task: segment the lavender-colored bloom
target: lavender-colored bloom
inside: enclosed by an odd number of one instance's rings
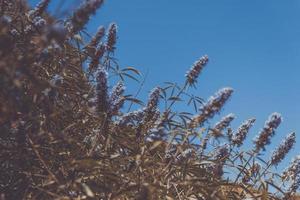
[[[198,61],[194,63],[190,70],[186,73],[187,82],[191,85],[195,84],[199,75],[205,66],[208,62],[208,60],[209,60],[207,55],[206,55],[202,57],[201,57]]]
[[[97,31],[95,35],[92,39],[88,45],[88,46],[93,47],[97,47],[98,44],[103,37],[105,33],[105,28],[102,26],[100,26]]]
[[[215,126],[210,130],[210,134],[214,136],[214,137],[218,137],[222,136],[222,131],[229,126],[232,121],[235,117],[233,113],[229,114],[221,119],[222,120],[215,124]]]
[[[96,48],[95,54],[95,58],[93,58],[97,60],[101,59],[105,52],[105,45],[101,43],[102,44],[98,44],[100,45]]]
[[[215,95],[209,98],[207,102],[201,109],[202,113],[192,118],[190,125],[192,127],[196,127],[203,124],[206,121],[210,118],[212,118],[215,114],[219,112],[226,102],[229,99],[233,92],[233,89],[231,88],[224,88],[220,90],[215,94]]]
[[[211,166],[212,169],[211,170],[214,176],[219,177],[221,177],[223,174],[224,173],[223,168],[226,161],[230,155],[229,152],[229,148],[228,144],[221,145],[223,146],[218,147],[214,153],[213,159],[214,158],[216,160],[214,164],[212,165]]]
[[[153,114],[152,118],[148,121],[144,121],[147,123],[145,124],[148,128],[152,128],[155,124],[157,127],[158,123],[156,122],[159,122],[161,112],[160,114],[160,112],[157,108],[153,113]]]
[[[282,118],[280,114],[278,113],[272,113],[269,117],[269,118],[265,123],[264,127],[263,128],[260,132],[258,136],[256,137],[254,141],[255,145],[255,149],[257,152],[262,149],[265,150],[265,146],[268,144],[270,144],[270,139],[275,133],[275,131],[282,121]]]
[[[297,174],[294,178],[292,183],[288,190],[290,194],[293,194],[294,193],[299,189],[300,185],[300,174]]]
[[[151,92],[149,96],[149,99],[147,105],[147,109],[152,110],[150,109],[155,109],[157,107],[159,98],[160,97],[160,93],[161,89],[159,87],[155,87],[157,88],[154,88]]]
[[[12,29],[10,32],[12,36],[16,37],[20,35],[18,31],[16,29]]]
[[[216,159],[216,160],[224,162],[226,159],[227,158],[229,157],[229,145],[227,144],[225,144],[217,148],[214,154],[214,159]]]
[[[127,124],[135,121],[140,122],[141,122],[144,116],[144,114],[143,110],[139,110],[131,112],[125,114],[121,117],[119,119],[117,123],[117,126],[122,126],[127,125]]]
[[[113,114],[117,113],[122,106],[125,100],[125,99],[122,95],[125,89],[123,82],[119,81],[117,84],[112,90],[110,97],[110,113]]]
[[[125,100],[125,97],[121,96],[120,98],[113,102],[112,103],[111,107],[110,108],[110,114],[114,115],[117,114],[124,104]]]
[[[218,130],[223,130],[230,125],[231,121],[235,118],[234,114],[230,113],[232,114],[229,114],[221,119],[221,121],[217,123],[216,124],[214,128]]]
[[[162,90],[158,87],[155,87],[150,94],[149,99],[147,105],[144,109],[144,116],[145,114],[143,121],[146,122],[150,121],[155,115],[157,112],[158,101],[160,96],[160,91]]]
[[[34,29],[32,25],[26,25],[24,29],[24,33],[27,34],[28,34],[32,33]]]
[[[101,43],[100,44],[97,48],[94,55],[93,56],[91,61],[89,65],[89,70],[92,71],[98,67],[99,61],[103,56],[105,52],[105,45]]]
[[[109,101],[108,94],[107,77],[108,76],[107,72],[104,68],[100,68],[97,74],[97,85],[96,89],[97,95],[97,109],[98,113],[105,112],[107,112],[108,108],[108,103],[109,105],[108,99]]]
[[[91,40],[84,48],[84,52],[89,56],[93,58],[96,53],[96,49],[98,48],[99,50],[99,47],[98,46],[101,40],[105,34],[105,28],[102,26],[100,26],[97,31],[93,38]],[[103,45],[105,49],[105,47],[102,43],[101,45]],[[105,50],[104,48],[104,50],[103,53]]]
[[[46,20],[45,20],[41,17],[38,16],[33,19],[33,23],[36,27],[40,28],[46,25]]]
[[[113,51],[115,47],[114,47],[116,43],[117,37],[117,25],[114,23],[110,24],[110,25],[108,29],[107,42],[106,46],[107,50],[111,52],[112,51]]]
[[[48,6],[50,2],[50,0],[41,0],[33,10],[30,10],[28,14],[31,19],[37,18],[36,17],[41,15],[46,9]]]
[[[292,159],[292,160],[289,166],[282,174],[283,177],[293,178],[296,174],[300,174],[300,155],[299,155]]]
[[[277,165],[283,160],[286,155],[291,149],[295,143],[296,141],[296,136],[294,132],[292,133],[290,133],[285,139],[273,153],[271,159],[271,164],[273,165]]]
[[[232,142],[233,144],[238,146],[239,147],[243,144],[244,140],[245,140],[250,128],[251,128],[256,120],[257,119],[252,118],[250,119],[249,119],[242,123],[241,125],[233,136],[232,138]]]
[[[284,199],[289,199],[290,195],[296,192],[300,186],[300,157],[298,154],[292,161],[288,169],[283,172],[283,176],[288,176],[291,180],[291,184],[289,188],[287,190],[287,194],[286,194]]]
[[[184,159],[186,159],[190,157],[194,152],[194,149],[190,148],[188,148],[184,150],[177,156],[177,160],[180,161]]]
[[[70,32],[74,34],[81,30],[83,27],[88,21],[91,15],[95,13],[98,8],[102,5],[104,1],[102,0],[88,0],[90,1],[86,1],[74,12],[72,18],[71,16],[69,27],[70,25]]]
[[[120,98],[120,96],[124,93],[125,89],[125,87],[122,81],[120,81],[113,87],[110,97],[110,101],[113,101],[111,102],[115,101]]]

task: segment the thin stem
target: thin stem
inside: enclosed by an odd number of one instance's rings
[[[56,176],[55,175],[50,169],[40,154],[36,148],[33,142],[29,136],[28,135],[28,139],[32,149],[35,154],[46,170],[50,176],[54,179],[56,183],[60,183],[59,182]]]
[[[254,181],[254,185],[253,183],[254,186],[264,175],[271,166],[272,165],[270,161],[267,166],[262,173],[259,174],[258,179],[257,177]]]
[[[188,85],[188,82],[185,82],[184,88],[183,86],[179,92],[178,92],[174,99],[171,103],[167,108],[166,110],[170,110],[170,109],[175,102],[178,97],[184,92]]]
[[[139,94],[144,85],[144,84],[149,72],[149,69],[147,69],[147,70],[144,77],[143,78],[143,79],[135,95],[134,94],[134,98],[138,98],[137,97]],[[131,102],[128,108],[127,112],[129,112],[130,111],[133,104],[133,102]]]
[[[234,184],[236,184],[242,173],[246,168],[249,163],[256,155],[256,154],[257,153],[253,152],[243,167],[242,171],[241,169],[240,171],[234,182]]]

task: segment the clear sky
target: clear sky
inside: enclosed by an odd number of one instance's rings
[[[99,25],[107,25],[111,22],[116,22],[119,26],[117,51],[116,55],[122,67],[133,66],[144,72],[149,71],[144,90],[147,91],[165,81],[183,82],[185,73],[200,56],[206,54],[210,57],[210,61],[205,70],[199,78],[198,87],[195,93],[206,99],[221,87],[228,86],[233,87],[235,91],[233,97],[227,104],[221,115],[215,118],[219,119],[230,112],[236,113],[237,118],[233,124],[233,128],[237,127],[242,121],[250,117],[256,117],[257,121],[248,139],[253,138],[264,124],[269,114],[275,111],[283,115],[284,120],[267,150],[267,156],[288,132],[294,131],[298,132],[297,144],[289,157],[300,153],[300,77],[300,0],[294,0],[285,1],[279,0],[228,0],[224,1],[208,0],[106,0],[105,4],[87,26],[88,33],[94,33]],[[73,3],[74,8],[79,5],[77,3]],[[54,4],[59,0],[53,0]],[[32,3],[38,2],[33,0]]]

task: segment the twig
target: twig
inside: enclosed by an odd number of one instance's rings
[[[44,160],[41,156],[37,149],[36,149],[34,144],[30,137],[28,135],[28,139],[33,151],[46,170],[49,174],[55,181],[57,183],[59,183],[59,181],[53,172],[52,173],[50,169]]]

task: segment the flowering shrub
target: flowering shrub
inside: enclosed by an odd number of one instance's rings
[[[175,83],[168,83],[152,90],[147,103],[143,103],[134,96],[126,94],[124,77],[135,78],[141,75],[139,71],[130,67],[121,69],[113,56],[116,49],[117,33],[117,25],[113,23],[107,29],[100,27],[95,35],[86,42],[82,30],[89,19],[103,3],[103,0],[86,0],[68,19],[60,20],[51,17],[44,12],[51,0],[42,0],[34,9],[30,9],[23,1],[0,0],[0,143],[1,147],[0,158],[0,199],[7,199],[247,199],[291,199],[300,186],[300,160],[297,156],[283,173],[277,173],[273,170],[284,158],[295,143],[295,133],[289,134],[273,153],[270,160],[264,161],[260,157],[282,121],[281,114],[272,113],[255,139],[253,149],[246,151],[240,149],[255,121],[254,117],[247,120],[234,131],[230,126],[235,117],[231,114],[227,115],[212,127],[207,122],[220,112],[233,93],[233,88],[223,88],[206,101],[190,93],[189,88],[196,85],[197,79],[209,62],[208,56],[201,57],[186,74],[186,82],[181,86]],[[175,108],[177,102],[185,100],[195,108],[195,114],[184,112],[178,112]],[[140,109],[131,112],[131,104],[140,104]],[[115,79],[120,79],[116,84],[110,85]]]

